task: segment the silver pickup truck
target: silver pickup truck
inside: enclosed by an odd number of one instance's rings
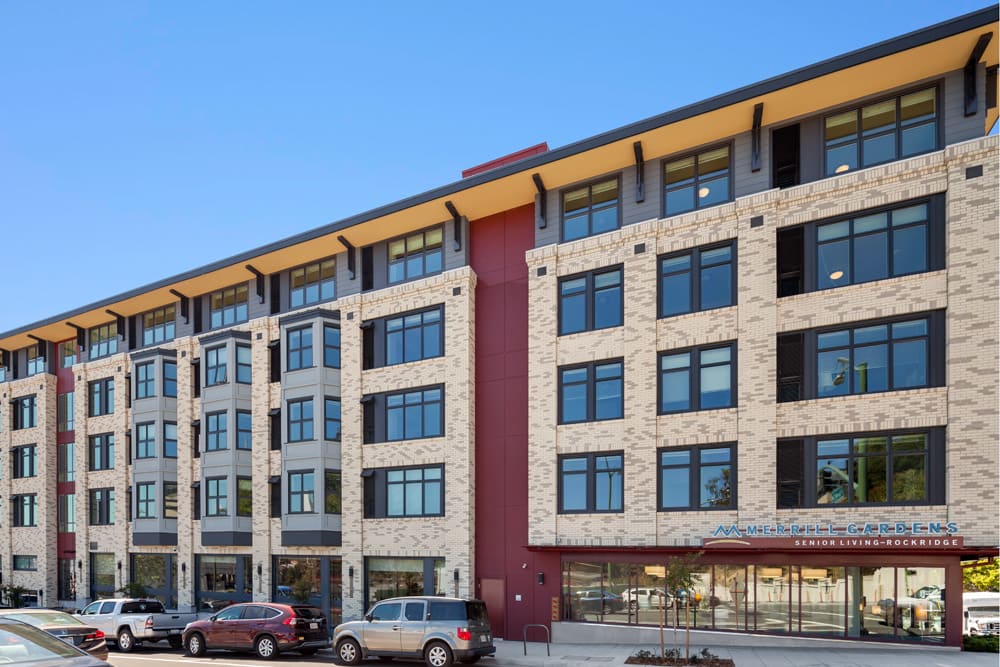
[[[89,625],[96,627],[104,632],[109,643],[115,643],[119,651],[130,652],[140,643],[166,640],[172,648],[181,648],[181,634],[188,623],[198,620],[198,614],[167,611],[157,599],[105,599],[92,602],[75,616]]]

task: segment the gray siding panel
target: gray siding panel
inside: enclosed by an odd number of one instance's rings
[[[661,209],[660,198],[660,160],[646,160],[643,165],[644,179],[644,201],[636,203],[636,169],[635,164],[622,170],[620,190],[620,196],[622,203],[622,225],[624,226],[659,218]]]
[[[960,70],[948,74],[944,80],[942,96],[942,102],[944,118],[944,141],[946,145],[962,142],[984,136],[985,130],[986,93],[985,88],[985,64],[980,63],[977,72],[978,105],[976,114],[967,118],[964,114],[964,72]]]
[[[755,172],[751,170],[752,154],[752,135],[750,131],[739,134],[732,140],[733,188],[735,197],[741,197],[770,189],[771,160],[770,139],[770,130],[761,127],[761,168]],[[748,121],[748,125],[752,126],[752,116]]]
[[[355,252],[355,276],[352,280],[348,267],[348,254],[346,251],[336,254],[336,294],[338,299],[347,296],[360,293],[361,289],[361,249],[356,247]],[[283,277],[287,282],[287,271]],[[287,289],[284,282],[283,289]]]

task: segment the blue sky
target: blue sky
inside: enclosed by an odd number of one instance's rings
[[[836,4],[805,2],[388,2],[366,3],[326,2],[25,2],[0,2],[0,331],[4,331],[458,179],[462,169],[545,140],[555,147],[986,6],[984,2],[842,0]]]

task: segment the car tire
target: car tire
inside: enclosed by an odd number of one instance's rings
[[[316,654],[318,649],[314,648],[307,648],[305,649],[299,649],[298,651],[300,655],[307,656],[312,656]]]
[[[133,651],[136,643],[132,632],[127,628],[121,628],[116,637],[116,641],[118,649],[121,652],[127,653]]]
[[[168,644],[171,649],[179,649],[183,647],[183,642],[181,636],[177,635],[178,636],[172,636],[167,639]]]
[[[443,642],[436,641],[431,643],[425,648],[424,655],[425,664],[429,667],[451,667],[454,662],[453,654],[449,646]]]
[[[188,654],[193,657],[199,657],[204,656],[207,649],[203,636],[197,632],[188,637],[186,649]]]
[[[356,665],[360,663],[362,658],[361,648],[358,642],[351,638],[346,638],[338,643],[336,647],[336,657],[341,664],[350,665]]]
[[[271,660],[276,658],[280,652],[276,639],[270,635],[262,635],[255,640],[254,645],[254,650],[258,657],[267,660]]]

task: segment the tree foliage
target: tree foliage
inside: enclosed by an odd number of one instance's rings
[[[973,567],[963,569],[963,589],[967,591],[1000,591],[1000,562],[994,560],[991,562]]]

